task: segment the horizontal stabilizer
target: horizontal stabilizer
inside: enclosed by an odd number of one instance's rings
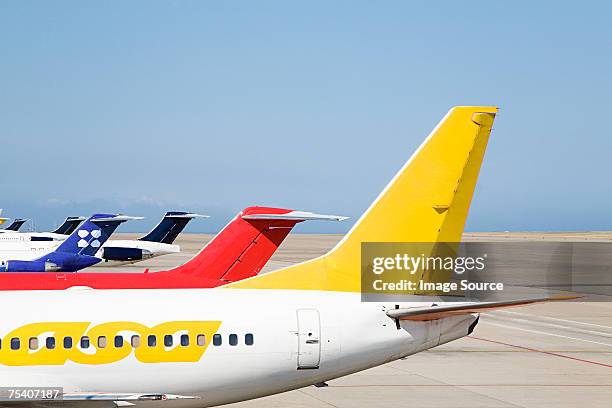
[[[113,222],[120,222],[134,220],[141,220],[145,218],[143,217],[139,217],[123,215],[115,215],[117,216],[107,217],[102,217],[93,219],[90,221],[94,223]]]
[[[559,301],[575,299],[578,297],[567,296],[563,297],[554,297],[525,299],[509,301],[487,302],[473,302],[458,304],[440,305],[423,307],[403,308],[389,310],[386,314],[393,319],[419,321],[429,321],[459,315],[484,312],[505,308],[521,306],[537,303],[552,301]]]
[[[292,211],[282,214],[265,213],[244,215],[242,217],[243,219],[252,220],[279,220],[296,221],[317,220],[338,221],[342,221],[348,219],[349,217],[340,216],[336,215],[330,215],[318,214],[310,212],[302,211]]]
[[[176,214],[166,215],[167,218],[184,218],[188,219],[199,218],[210,218],[210,216],[206,215],[191,213],[186,213],[184,214]]]

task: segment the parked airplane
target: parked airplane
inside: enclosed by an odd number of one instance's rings
[[[109,240],[103,247],[98,249],[95,255],[103,261],[105,266],[111,266],[132,263],[149,258],[167,254],[180,252],[180,247],[172,244],[177,235],[181,232],[190,220],[197,217],[207,217],[185,212],[167,212],[160,223],[150,232],[137,240]],[[28,247],[31,252],[29,256],[33,258],[40,254],[52,251],[75,230],[84,218],[80,217],[68,217],[62,225],[52,232],[32,233],[19,233],[0,235],[0,244],[19,242],[23,245]],[[0,246],[0,257],[4,248]]]
[[[32,245],[27,246],[21,241],[4,243],[0,252],[0,272],[46,272],[51,271],[74,272],[102,261],[94,255],[121,223],[136,218],[122,215],[102,214],[95,214],[85,221],[81,227],[70,235],[54,249],[41,255],[34,251]]]
[[[257,275],[296,224],[308,220],[328,220],[341,221],[347,217],[317,214],[303,211],[266,207],[248,207],[242,211],[225,227],[194,257],[185,264],[170,270],[151,273],[147,271],[134,273],[116,272],[67,274],[50,272],[44,273],[0,273],[0,290],[49,290],[66,289],[72,287],[87,287],[101,289],[210,288]],[[143,238],[155,238],[159,235],[174,239],[167,233],[160,234],[159,226]],[[103,247],[104,251],[110,243],[115,242],[111,240]],[[173,227],[173,231],[178,234],[177,229]]]
[[[11,232],[18,232],[22,225],[29,220],[25,219],[17,218],[19,219],[13,219],[10,225],[9,225],[5,228],[1,230],[0,229],[0,233]]]
[[[96,255],[104,261],[96,265],[104,267],[135,263],[142,260],[164,255],[181,252],[179,245],[173,245],[173,242],[191,220],[197,217],[207,218],[209,216],[179,211],[170,211],[165,214],[160,223],[144,236],[135,240],[111,240],[98,251]]]
[[[462,302],[439,304],[415,296],[413,302],[362,302],[360,294],[360,250],[362,242],[459,242],[496,111],[495,107],[458,107],[451,110],[340,243],[327,254],[316,259],[213,289],[127,290],[7,291],[0,298],[0,309],[9,311],[1,319],[0,385],[8,387],[63,387],[63,401],[54,401],[52,405],[89,406],[126,406],[135,405],[195,407],[212,406],[250,399],[312,385],[376,366],[464,337],[475,329],[479,311],[530,303],[536,300],[480,303]],[[12,406],[33,402],[12,400]]]
[[[4,218],[0,217],[0,225],[7,221],[8,219],[9,218]],[[4,209],[0,209],[0,215],[2,214],[3,210]]]
[[[64,241],[85,219],[85,217],[67,217],[65,221],[56,229],[50,232],[20,232],[16,230],[7,230],[10,226],[3,230],[0,230],[0,245],[4,242],[29,242],[34,241],[38,242],[35,246],[38,251],[50,251],[59,245],[61,241]],[[41,243],[43,242],[48,242],[45,244]]]

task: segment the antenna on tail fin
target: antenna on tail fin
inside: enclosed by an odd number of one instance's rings
[[[365,242],[459,242],[461,237],[495,115],[497,107],[454,107],[447,114],[336,247],[321,257],[260,276],[226,285],[230,288],[291,289],[360,292],[360,278],[361,244]]]

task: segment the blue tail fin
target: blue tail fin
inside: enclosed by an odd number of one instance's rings
[[[133,217],[109,214],[94,214],[84,222],[80,228],[74,232],[53,251],[33,260],[9,260],[0,265],[0,272],[43,272],[50,271],[73,272],[94,265],[102,260],[94,255],[121,223],[139,217]]]
[[[108,214],[94,214],[89,218],[75,231],[56,248],[55,252],[74,253],[93,256],[106,241],[119,225],[124,222],[136,218],[127,216]]]
[[[77,216],[67,217],[66,220],[55,230],[51,232],[53,233],[67,235],[72,234],[77,227],[81,224],[81,222],[85,220],[85,217]]]
[[[183,230],[190,220],[197,217],[208,217],[201,215],[185,212],[175,211],[171,211],[166,213],[160,223],[147,234],[138,240],[172,244],[176,238]]]
[[[14,219],[11,223],[10,225],[5,228],[6,230],[15,231],[15,232],[18,231],[27,220],[28,219]]]

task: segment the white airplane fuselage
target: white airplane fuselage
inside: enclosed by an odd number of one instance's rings
[[[35,259],[54,250],[65,240],[66,236],[64,235],[49,233],[24,233],[14,232],[0,234],[0,260],[22,260],[26,261]]]
[[[13,260],[20,260],[27,261],[35,259],[52,251],[60,245],[68,236],[61,234],[50,233],[27,232],[23,233],[19,232],[6,232],[0,234],[0,261]]]
[[[93,267],[102,267],[117,266],[136,263],[142,261],[142,260],[180,252],[180,246],[176,245],[157,242],[137,240],[108,240],[95,255],[103,260]],[[138,249],[142,250],[142,259],[128,260],[127,261],[111,260],[105,259],[104,254],[105,247],[107,247]]]
[[[168,290],[111,290],[73,289],[68,291],[4,292],[0,300],[0,308],[15,311],[4,315],[0,325],[2,344],[0,352],[0,386],[63,386],[65,391],[103,392],[159,392],[195,396],[201,399],[171,402],[183,406],[211,406],[260,397],[314,384],[380,365],[467,335],[469,327],[477,318],[472,314],[424,322],[402,321],[400,330],[384,311],[396,307],[396,303],[363,303],[358,293],[282,290],[210,289]],[[162,335],[173,335],[174,345],[147,355],[147,328],[155,327],[160,341]],[[28,338],[35,337],[42,346],[38,350],[21,351],[20,357],[11,357],[10,342],[13,337],[21,337],[21,347],[28,347]],[[82,325],[73,333],[75,347],[64,350],[58,322]],[[196,345],[195,332],[183,330],[190,324],[213,324],[213,329],[207,333],[205,346]],[[105,348],[79,349],[77,337],[88,335],[93,346],[100,335],[106,336],[108,344]],[[45,338],[55,334],[58,348],[44,350]],[[142,343],[136,348],[129,345],[133,334],[141,336]],[[181,333],[190,335],[189,346],[178,345]],[[119,334],[127,343],[115,349],[113,340]],[[221,334],[222,345],[213,345],[212,333]],[[430,303],[400,303],[401,307],[431,305]],[[252,334],[253,344],[247,346],[245,337]],[[236,335],[237,345],[230,344],[232,334]],[[176,362],[189,355],[190,362]],[[167,354],[172,361],[160,362]],[[24,326],[41,323],[33,329]]]
[[[134,240],[108,240],[95,255],[103,260],[95,266],[108,267],[134,263],[142,260],[164,255],[180,252],[180,247],[177,245],[146,241]],[[0,260],[32,260],[51,252],[61,244],[66,239],[65,235],[49,233],[5,233],[0,235]],[[104,260],[103,255],[104,247],[109,247],[132,248],[142,250],[144,258],[128,261]],[[45,238],[50,240],[36,240],[36,237]]]

